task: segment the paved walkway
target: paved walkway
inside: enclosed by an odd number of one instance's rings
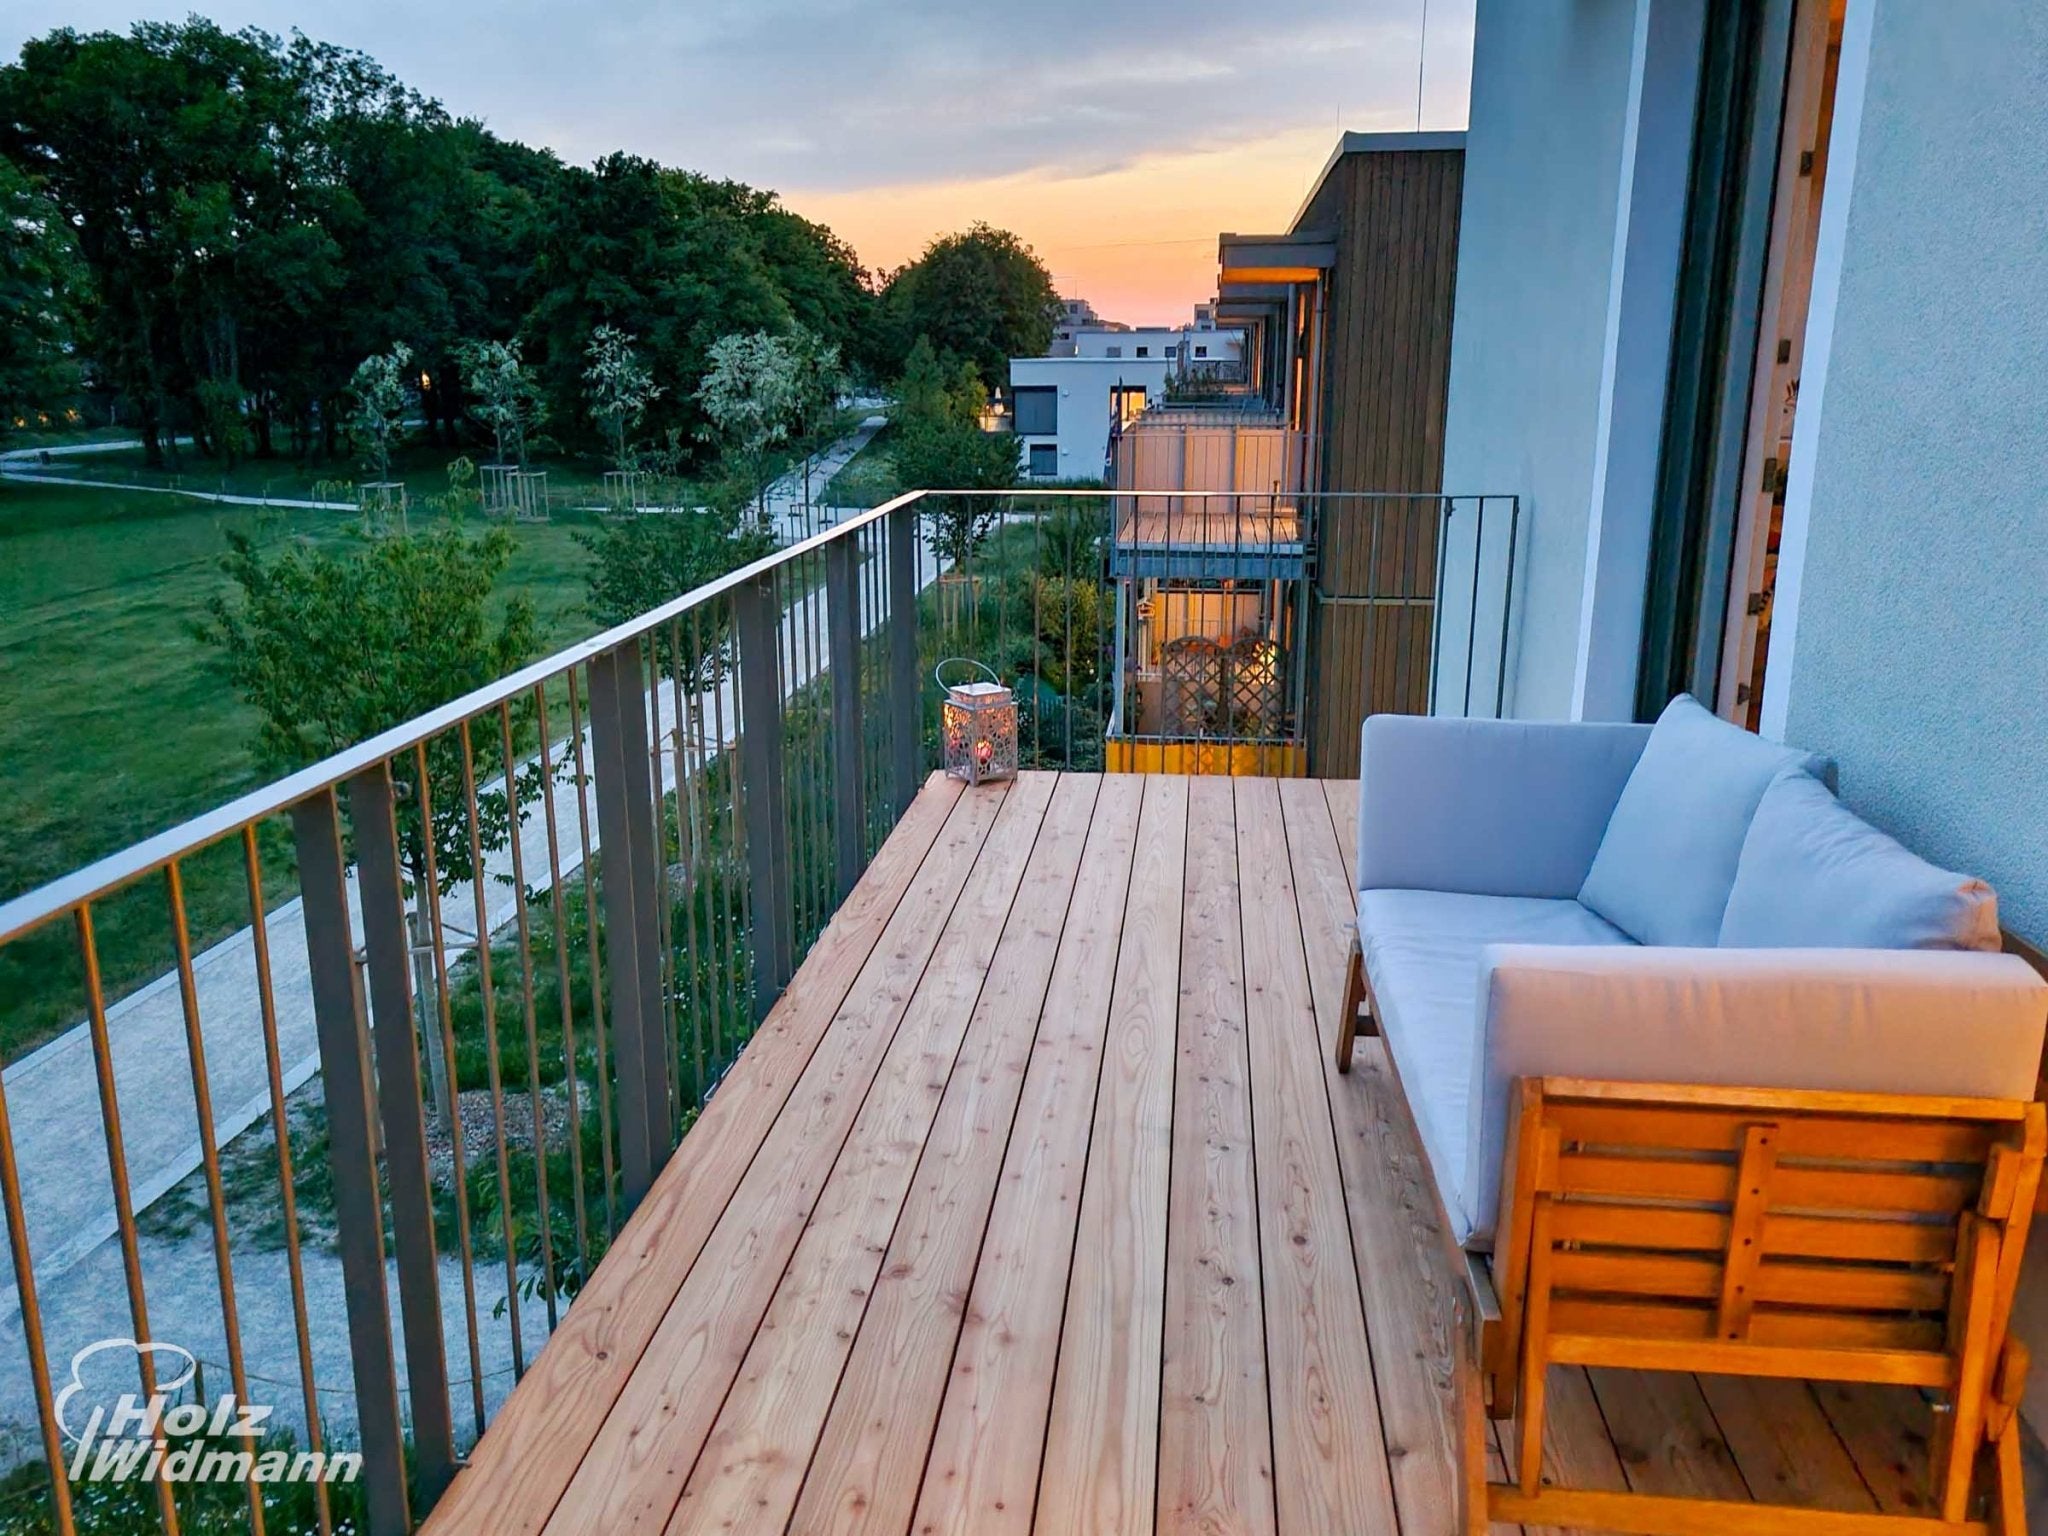
[[[816,498],[823,495],[831,479],[873,439],[889,420],[881,413],[869,414],[852,434],[840,440],[812,461],[808,483],[810,495],[807,499],[804,465],[800,463],[768,486],[765,500],[770,521],[780,541],[788,544],[812,535],[837,521],[845,510],[819,504]]]
[[[38,1285],[47,1285],[112,1237],[117,1230],[89,1032],[80,1024],[7,1069],[4,1076]],[[110,1007],[108,1024],[134,1206],[143,1209],[201,1165],[200,1139],[176,975],[167,973]],[[219,1144],[223,1145],[268,1113],[269,1101],[252,934],[245,928],[195,957],[194,973]],[[301,906],[295,899],[269,914],[268,925],[280,1049],[288,1091],[317,1073],[318,1064]],[[827,597],[817,590],[793,605],[783,620],[784,674],[791,694],[811,682],[822,668],[808,638],[826,633]],[[574,785],[559,782],[554,791],[561,866],[565,875],[579,871],[584,857]],[[494,932],[514,916],[510,847],[487,857],[486,908]],[[520,846],[530,887],[548,885],[546,819],[537,804],[524,811]],[[699,700],[706,721],[724,718],[727,740],[706,740],[709,753],[728,747],[737,713],[731,679]],[[445,921],[466,935],[475,929],[473,888],[464,886],[444,901]],[[676,727],[674,690],[663,688],[656,702],[664,735]],[[863,591],[862,632],[872,632],[882,618]],[[11,1283],[0,1291],[0,1317],[18,1308],[18,1292]],[[664,785],[673,786],[673,755],[663,755]],[[552,748],[558,762],[569,752],[566,737]],[[938,576],[935,567],[920,572],[921,588]],[[483,763],[495,756],[487,742],[478,742]],[[351,916],[358,918],[351,875]]]
[[[305,508],[320,510],[358,511],[358,503],[202,491],[181,486],[108,480],[46,472],[39,467],[45,454],[64,461],[78,456],[139,448],[143,445],[138,441],[111,441],[67,446],[61,449],[25,448],[0,452],[0,480],[178,496],[216,504]]]

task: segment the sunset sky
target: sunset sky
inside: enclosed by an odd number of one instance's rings
[[[11,57],[25,38],[64,24],[90,31],[200,10],[224,26],[303,32],[363,50],[454,112],[582,163],[615,148],[780,190],[789,205],[836,228],[872,267],[900,265],[934,236],[981,219],[1015,229],[1042,255],[1063,293],[1086,296],[1107,316],[1132,322],[1177,323],[1214,288],[1216,233],[1284,228],[1343,130],[1405,130],[1420,126],[1462,128],[1467,112],[1473,0],[1208,0],[989,4],[976,0],[451,0],[428,6],[401,0],[177,0],[73,0],[52,5],[0,0],[0,51]]]

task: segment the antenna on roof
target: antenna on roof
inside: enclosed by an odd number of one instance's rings
[[[1421,0],[1421,25],[1418,50],[1418,67],[1416,105],[1416,130],[1420,132],[1422,125],[1424,73],[1426,57],[1428,10],[1428,0]]]

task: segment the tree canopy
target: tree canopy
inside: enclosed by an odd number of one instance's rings
[[[999,387],[1006,379],[1009,358],[1042,355],[1050,343],[1061,305],[1049,271],[1036,254],[1013,233],[978,222],[966,231],[934,239],[918,259],[890,276],[884,296],[885,319],[905,356],[917,341],[927,342],[939,355],[950,354],[969,361],[985,390]]]
[[[847,244],[761,190],[615,154],[586,169],[497,136],[407,88],[364,54],[293,36],[227,30],[197,17],[181,23],[142,22],[125,34],[59,29],[29,42],[0,73],[0,200],[29,208],[0,239],[1,347],[48,365],[73,341],[95,388],[130,405],[154,462],[185,432],[203,454],[253,452],[340,453],[352,374],[364,358],[405,344],[418,368],[416,409],[438,439],[488,430],[468,399],[463,343],[520,342],[553,435],[579,448],[597,444],[584,397],[585,347],[601,325],[630,334],[663,390],[644,426],[694,442],[704,422],[694,389],[718,337],[804,326],[866,371],[892,374],[897,360],[879,354],[873,285]],[[72,336],[53,336],[54,297],[71,298]],[[75,246],[77,283],[57,284],[52,266]],[[26,311],[42,331],[12,322]]]

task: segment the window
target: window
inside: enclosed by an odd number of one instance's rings
[[[1121,358],[1122,354],[1122,349],[1121,345],[1109,345],[1105,347],[1104,356],[1110,358]]]
[[[1033,478],[1056,478],[1058,474],[1058,452],[1056,443],[1034,443],[1028,447],[1028,473]]]
[[[1136,348],[1135,356],[1139,358],[1144,358],[1149,357],[1150,353],[1149,346],[1139,344]]]
[[[1120,424],[1127,424],[1143,412],[1147,404],[1147,391],[1144,385],[1116,385],[1110,389],[1110,404],[1112,420]]]
[[[1204,345],[1197,345],[1194,349],[1195,355],[1198,359],[1208,357],[1208,348]]]
[[[1053,386],[1024,386],[1013,389],[1014,429],[1017,434],[1025,436],[1052,435],[1057,432],[1057,392]]]

